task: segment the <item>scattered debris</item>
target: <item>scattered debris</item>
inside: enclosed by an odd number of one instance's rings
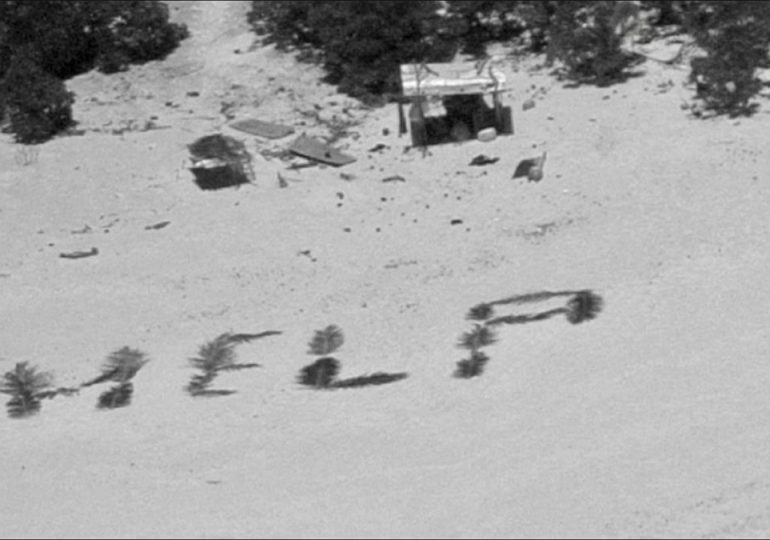
[[[196,91],[188,91],[186,94],[186,96],[191,97],[199,97],[200,95],[200,93]]]
[[[87,251],[77,251],[66,253],[60,253],[60,258],[73,259],[77,259],[89,257],[93,256],[98,255],[99,251],[95,246],[91,250]]]
[[[262,121],[255,119],[245,119],[228,124],[231,128],[269,139],[277,139],[282,138],[294,133],[294,127]]]
[[[520,161],[512,178],[517,178],[527,176],[529,181],[539,182],[543,176],[543,169],[546,157],[546,151],[539,158],[531,158]]]
[[[73,234],[86,234],[92,232],[92,228],[87,224],[81,229],[69,231]]]
[[[389,149],[389,146],[381,143],[378,143],[378,144],[368,150],[368,152],[380,152],[385,149]]]
[[[352,174],[346,173],[340,173],[340,178],[346,181],[351,181],[356,179],[356,176]]]
[[[522,111],[526,111],[535,107],[537,105],[536,104],[535,100],[531,99],[526,99],[522,104]]]
[[[294,163],[288,167],[288,169],[293,170],[298,170],[300,169],[314,167],[320,165],[316,162],[314,162],[310,161],[312,162],[298,163]]]
[[[156,224],[146,226],[144,230],[158,230],[164,228],[170,224],[172,222],[168,221],[163,221]]]
[[[303,134],[293,142],[289,149],[289,151],[300,156],[337,167],[346,165],[356,161],[354,157],[347,155],[332,147],[316,139],[307,136]]]
[[[450,222],[451,225],[458,225],[463,223],[463,220],[461,219],[452,219]]]
[[[297,253],[297,255],[304,256],[308,258],[311,262],[316,262],[317,260],[316,258],[312,256],[311,251],[311,250],[307,249],[309,250],[302,250]]]
[[[303,181],[302,180],[297,178],[292,178],[283,176],[280,172],[276,174],[278,179],[280,189],[281,188],[286,188],[289,186],[289,182],[299,183]]]
[[[477,134],[477,139],[481,142],[490,142],[496,139],[497,135],[497,131],[494,127],[490,127],[480,130]]]
[[[390,182],[406,182],[405,178],[399,175],[392,175],[381,180],[385,183]]]
[[[469,165],[472,166],[483,166],[491,164],[498,162],[500,158],[496,157],[492,158],[482,154],[473,158]]]

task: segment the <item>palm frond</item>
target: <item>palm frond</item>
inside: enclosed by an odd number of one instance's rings
[[[498,305],[517,304],[538,302],[548,300],[555,297],[575,295],[577,291],[541,291],[539,292],[522,294],[487,303],[490,305]]]
[[[495,326],[503,324],[513,325],[514,324],[523,324],[545,320],[550,318],[567,312],[567,308],[557,308],[543,312],[534,314],[512,315],[502,316],[490,320],[485,323],[489,326]]]
[[[100,395],[97,404],[97,408],[102,409],[113,409],[123,407],[130,405],[131,400],[133,393],[133,384],[129,382],[124,382],[124,383],[116,385]]]
[[[568,303],[566,310],[566,317],[569,322],[573,324],[578,324],[596,318],[603,308],[603,299],[598,295],[589,290],[578,292]]]
[[[47,372],[39,372],[36,367],[28,365],[28,362],[20,362],[15,365],[14,369],[5,373],[0,381],[0,393],[11,395],[13,397],[26,395],[31,396],[36,396],[50,387],[53,379],[51,374]]]
[[[352,388],[393,383],[404,379],[408,377],[408,373],[390,373],[379,372],[371,374],[365,375],[352,378],[336,381],[331,384],[331,388]]]
[[[231,342],[229,334],[224,334],[211,341],[206,343],[199,348],[198,355],[189,360],[194,367],[205,372],[214,372],[222,369],[235,363],[235,353],[233,349],[235,343]]]
[[[246,343],[258,339],[274,335],[279,335],[283,333],[280,331],[266,331],[261,333],[253,334],[244,333],[232,334],[224,334],[219,337],[228,336],[227,340],[235,344]]]
[[[217,375],[217,371],[205,371],[202,373],[193,375],[189,383],[185,388],[187,392],[194,396],[200,395],[207,391],[208,387]]]
[[[257,363],[249,363],[247,364],[233,364],[220,368],[219,371],[235,371],[254,368],[261,367],[261,365]]]
[[[306,386],[311,386],[315,388],[326,388],[330,386],[336,377],[340,368],[340,364],[336,359],[329,357],[324,357],[307,366],[302,369],[298,378],[299,383]]]
[[[473,320],[483,321],[488,319],[494,314],[494,310],[491,304],[481,303],[471,308],[466,316],[466,319]]]
[[[487,362],[489,361],[489,357],[484,352],[477,352],[472,354],[470,359],[461,360],[457,362],[457,367],[454,373],[455,378],[473,378],[481,375]]]
[[[342,331],[337,325],[328,325],[325,329],[316,331],[314,337],[309,343],[309,354],[324,356],[331,354],[341,347],[344,341],[344,336]]]
[[[81,387],[86,387],[108,381],[112,381],[122,384],[127,382],[133,378],[136,374],[149,360],[145,353],[137,349],[133,349],[126,346],[109,354],[105,360],[102,367],[102,373],[94,379],[82,384]]]
[[[40,399],[48,390],[52,383],[52,376],[47,372],[39,372],[34,366],[30,366],[27,362],[20,362],[15,365],[14,369],[5,373],[0,381],[0,392],[12,396],[7,405],[8,413],[11,418],[22,418],[30,416],[39,412],[41,405]]]
[[[458,346],[472,351],[476,351],[482,347],[493,344],[498,340],[493,329],[485,325],[475,324],[473,330],[462,334],[458,343]]]

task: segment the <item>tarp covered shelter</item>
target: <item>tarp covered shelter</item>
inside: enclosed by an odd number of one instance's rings
[[[416,63],[400,65],[400,72],[403,97],[411,103],[409,121],[413,144],[421,147],[431,142],[443,142],[447,140],[464,140],[474,137],[483,129],[493,127],[501,134],[513,134],[512,108],[501,105],[501,94],[505,89],[506,77],[500,70],[486,62],[474,63]],[[430,115],[431,101],[440,100],[447,114],[436,118]],[[486,105],[484,95],[492,95],[492,106]],[[406,123],[401,103],[399,103],[402,125]]]

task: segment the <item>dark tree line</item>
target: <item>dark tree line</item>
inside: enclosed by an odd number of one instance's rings
[[[640,13],[648,26],[642,30],[652,40],[657,28],[674,26],[692,35],[706,54],[692,63],[692,80],[697,83],[697,95],[707,108],[720,113],[743,114],[752,112],[750,102],[762,85],[756,77],[756,68],[767,66],[770,41],[770,2],[724,0],[650,0],[638,2],[623,2],[611,0],[451,0],[444,2],[425,0],[407,2],[389,1],[348,2],[336,0],[296,1],[288,0],[254,1],[249,20],[257,34],[280,49],[300,51],[302,58],[321,63],[328,74],[328,80],[350,95],[377,101],[399,92],[398,67],[401,63],[446,61],[459,52],[482,55],[488,42],[517,39],[525,50],[548,53],[548,60],[558,60],[563,67],[563,77],[580,83],[610,84],[624,80],[641,58],[622,49],[621,45],[626,32],[639,31]]]
[[[10,130],[21,143],[42,142],[72,123],[70,106],[74,97],[66,91],[63,80],[95,68],[107,74],[126,69],[129,65],[163,57],[174,49],[187,35],[186,27],[168,22],[168,8],[164,3],[142,0],[87,1],[39,0],[1,0],[0,5],[0,121],[4,115],[10,122]]]

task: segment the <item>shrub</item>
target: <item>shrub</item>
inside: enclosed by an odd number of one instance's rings
[[[527,28],[527,19],[535,5],[543,2],[515,2],[504,0],[449,0],[448,5],[448,18],[453,23],[451,27],[453,32],[461,43],[463,52],[477,56],[484,56],[487,43],[494,41],[505,41],[521,35]]]
[[[327,80],[349,95],[371,100],[383,94],[398,92],[400,87],[399,67],[401,63],[444,61],[452,58],[457,49],[456,42],[439,11],[442,6],[441,2],[424,0],[408,2],[390,0],[374,2],[353,2],[333,0],[309,2],[279,0],[275,1],[254,1],[250,18],[255,31],[267,40],[285,48],[296,47],[305,51],[304,57],[321,61],[327,73]]]
[[[610,1],[584,1],[557,2],[548,33],[548,54],[550,59],[556,58],[561,61],[566,69],[566,77],[579,82],[606,84],[623,78],[626,69],[634,62],[636,57],[622,50],[621,45],[626,29],[622,17],[625,12],[621,9],[625,3]]]
[[[71,107],[74,100],[73,94],[67,91],[62,81],[44,71],[37,62],[38,57],[32,49],[24,48],[14,55],[9,68],[0,85],[0,107],[4,104],[9,113],[10,127],[17,141],[26,144],[31,144],[43,142],[72,124]]]
[[[96,68],[106,73],[110,73],[126,69],[130,64],[163,58],[177,47],[180,41],[189,36],[189,32],[186,26],[168,22],[169,15],[167,5],[161,2],[139,1],[123,1],[119,2],[106,2],[106,11],[109,16],[109,21],[104,20],[95,32],[96,45],[98,52],[95,59]]]
[[[0,92],[0,112],[7,106],[10,114],[10,129],[21,143],[41,142],[70,125],[72,96],[57,79],[65,79],[96,67],[107,73],[123,69],[129,64],[163,57],[188,35],[186,26],[168,23],[168,8],[161,2],[141,0],[100,1],[17,0],[0,2],[0,85],[6,89]]]
[[[0,27],[0,77],[3,73],[2,54],[3,41],[12,50],[27,46],[34,48],[42,59],[41,66],[50,73],[60,78],[67,78],[96,67],[108,72],[125,68],[129,63],[142,62],[163,57],[177,46],[188,34],[186,26],[168,22],[168,8],[164,3],[144,0],[97,1],[18,0],[11,2],[0,2],[0,20],[4,22],[5,31]]]
[[[762,87],[761,82],[756,76],[756,68],[768,66],[768,47],[770,43],[770,5],[766,2],[737,1],[732,2],[707,1],[698,3],[685,12],[685,27],[694,37],[697,43],[706,53],[706,57],[696,57],[691,62],[690,81],[697,84],[697,97],[702,100],[705,108],[718,114],[743,115],[751,114],[757,107],[749,103]]]

